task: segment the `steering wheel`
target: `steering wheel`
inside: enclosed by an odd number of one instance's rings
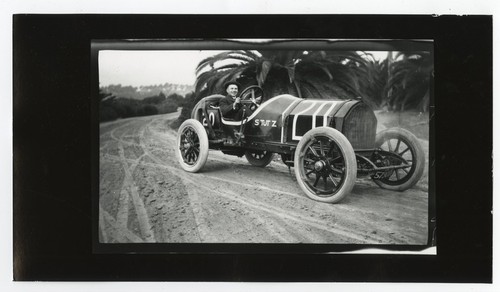
[[[263,98],[263,89],[255,84],[244,89],[240,94],[240,98],[243,100],[250,100],[259,96],[262,96]]]

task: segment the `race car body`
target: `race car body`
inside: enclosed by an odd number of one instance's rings
[[[218,101],[224,97],[220,95],[213,95],[200,100],[195,107],[192,114],[192,118],[201,121],[204,126],[208,127],[208,121],[213,131],[211,135],[215,136],[226,127],[240,127],[245,123],[244,136],[252,138],[252,142],[273,142],[287,144],[297,144],[306,132],[312,129],[325,126],[335,128],[344,134],[352,144],[354,149],[365,149],[372,148],[375,140],[377,121],[373,111],[361,101],[347,100],[304,100],[291,95],[284,94],[272,98],[263,103],[256,111],[247,116],[241,121],[230,120],[222,116],[218,107]]]
[[[262,89],[257,86],[250,86],[241,92],[244,111],[241,120],[234,120],[223,117],[219,107],[219,101],[225,97],[221,95],[211,95],[200,100],[193,109],[191,117],[180,126],[177,141],[178,149],[177,154],[179,162],[184,170],[197,173],[207,161],[208,149],[220,150],[227,155],[245,156],[252,165],[263,167],[272,161],[275,153],[279,154],[283,162],[294,169],[299,186],[312,199],[324,202],[333,203],[340,202],[351,190],[358,175],[369,175],[378,186],[392,190],[403,191],[415,185],[422,175],[425,162],[424,152],[417,138],[405,129],[393,128],[377,133],[377,119],[372,109],[360,100],[348,100],[332,99],[326,100],[304,99],[287,94],[282,94],[270,98],[252,111],[250,96],[262,95]]]

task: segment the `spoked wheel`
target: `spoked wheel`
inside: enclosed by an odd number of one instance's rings
[[[302,190],[312,199],[319,201],[330,203],[335,203],[341,200],[351,191],[356,179],[357,173],[357,165],[354,151],[351,145],[345,136],[337,130],[327,127],[320,127],[308,131],[302,138],[299,143],[295,152],[294,167],[296,178]]]
[[[381,150],[376,158],[378,166],[386,167],[387,166],[400,166],[400,168],[389,170],[380,175],[373,177],[375,183],[385,189],[403,191],[415,185],[421,177],[424,171],[425,157],[423,149],[416,136],[406,130],[398,128],[393,128],[383,131],[377,134],[376,145]]]
[[[265,167],[266,166],[272,161],[274,154],[273,152],[257,150],[247,150],[245,153],[245,157],[249,163],[255,166],[261,167]]]
[[[256,85],[252,85],[254,86],[250,86],[242,91],[240,94],[241,99],[245,100],[255,98],[258,96],[263,96],[263,89],[260,87]]]
[[[177,139],[177,147],[176,152],[179,163],[184,170],[190,172],[197,172],[205,165],[208,155],[208,137],[206,131],[200,122],[194,119],[188,119],[179,127]]]

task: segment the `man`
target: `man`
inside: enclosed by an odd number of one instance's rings
[[[242,118],[244,107],[242,105],[240,97],[237,97],[238,92],[240,85],[237,81],[231,81],[224,84],[225,91],[227,92],[227,96],[219,101],[219,106],[222,113],[223,117],[232,119],[237,120],[241,120]]]
[[[246,107],[241,104],[241,98],[237,96],[240,85],[238,82],[235,81],[225,82],[224,87],[227,93],[227,96],[219,101],[219,107],[223,116],[224,117],[233,119],[238,121],[242,120]],[[233,129],[234,133],[233,132],[237,144],[245,137],[243,133],[245,126],[246,125],[242,124],[238,131],[237,129]]]

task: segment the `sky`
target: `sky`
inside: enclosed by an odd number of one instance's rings
[[[142,85],[151,85],[168,83],[193,85],[195,80],[195,69],[198,63],[206,57],[222,52],[223,51],[196,50],[186,51],[188,50],[178,51],[173,50],[165,51],[99,51],[99,78],[100,86],[106,86],[112,84],[131,85],[136,87]]]
[[[100,87],[107,86],[113,84],[130,85],[136,87],[143,85],[152,85],[168,83],[193,85],[195,81],[195,69],[198,63],[205,58],[219,53],[224,51],[208,50],[177,50],[151,51],[110,50],[99,52],[99,77]],[[371,52],[378,58],[385,58],[388,52]]]

